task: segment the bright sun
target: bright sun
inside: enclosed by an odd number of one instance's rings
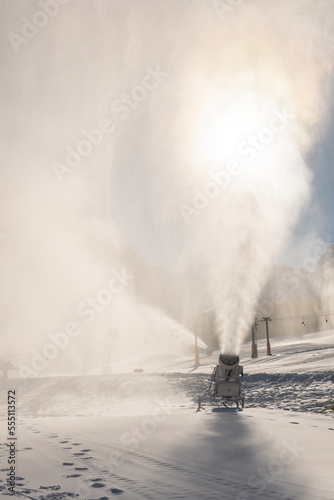
[[[250,135],[257,134],[260,129],[266,125],[274,106],[271,100],[256,94],[250,92],[237,96],[224,96],[224,98],[213,97],[206,99],[198,118],[195,133],[195,140],[197,161],[203,166],[214,169],[221,166],[222,163],[235,159],[238,149],[238,145]]]

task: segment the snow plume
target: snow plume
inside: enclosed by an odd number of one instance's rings
[[[230,10],[224,7],[230,2],[174,0],[129,0],[122,2],[105,0],[53,2],[7,1],[2,18],[2,62],[8,78],[1,84],[3,159],[1,178],[3,213],[1,224],[1,300],[4,308],[2,342],[6,356],[42,351],[61,369],[61,360],[66,358],[85,365],[88,358],[99,362],[108,326],[105,304],[113,291],[112,272],[122,273],[126,262],[124,247],[134,248],[132,255],[140,255],[142,262],[176,271],[206,261],[207,283],[205,293],[214,304],[223,350],[236,352],[246,332],[272,262],[308,200],[312,176],[304,157],[319,138],[326,113],[332,59],[333,3],[329,1],[254,0],[234,3]],[[135,336],[139,316],[149,317],[148,308],[140,306],[123,329]],[[125,297],[118,310],[131,312],[142,302]],[[57,332],[63,340],[56,357],[50,342]],[[78,323],[83,331],[75,339],[69,323]],[[121,331],[117,340],[123,353],[132,338],[120,342]],[[141,321],[143,334],[149,319]],[[116,300],[112,314],[118,318]],[[149,286],[142,278],[142,290]]]
[[[249,331],[262,289],[269,277],[272,266],[309,199],[313,174],[305,156],[321,136],[322,127],[326,121],[332,65],[333,47],[325,33],[333,23],[334,6],[329,2],[304,1],[296,3],[257,1],[243,3],[226,18],[221,30],[202,33],[198,66],[192,61],[194,72],[189,81],[196,82],[188,92],[195,97],[189,105],[189,109],[196,105],[198,114],[191,127],[193,139],[188,152],[193,155],[192,196],[180,208],[182,215],[192,228],[197,247],[207,264],[222,352],[238,353],[242,342]],[[205,65],[205,73],[200,72]]]
[[[117,310],[131,318],[111,340],[111,349],[129,352],[134,340],[147,338],[145,334],[159,331],[159,326],[150,320],[150,308],[140,304],[148,294],[143,292],[137,301],[131,296],[134,287],[150,288],[143,277],[139,287],[126,264],[139,262],[140,273],[145,274],[145,264],[156,264],[166,241],[172,241],[170,231],[165,231],[165,241],[159,242],[158,229],[164,225],[164,216],[159,210],[159,201],[170,197],[165,187],[160,191],[165,180],[156,166],[164,172],[163,152],[153,146],[162,140],[154,135],[157,109],[162,116],[169,109],[163,98],[177,48],[171,49],[171,39],[181,38],[188,14],[193,23],[198,16],[183,4],[149,0],[120,2],[77,0],[69,2],[47,2],[30,0],[7,3],[0,22],[2,63],[8,76],[1,89],[2,115],[2,145],[4,159],[1,169],[1,202],[2,206],[0,272],[1,299],[3,308],[1,342],[3,358],[27,367],[26,373],[64,373],[88,370],[104,364],[105,345],[109,342],[110,316],[118,318]],[[169,95],[174,96],[176,91],[169,88]],[[123,299],[113,297],[121,291]]]

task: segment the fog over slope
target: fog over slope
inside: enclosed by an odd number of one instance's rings
[[[309,156],[323,138],[331,104],[333,48],[328,35],[334,27],[334,3],[327,1],[302,0],[298,2],[258,0],[243,2],[224,12],[219,2],[178,0],[108,1],[75,0],[57,3],[58,8],[41,27],[40,2],[20,0],[3,4],[1,56],[5,77],[1,84],[2,126],[1,208],[0,282],[2,307],[2,356],[30,368],[37,351],[51,372],[94,370],[126,358],[132,350],[191,352],[197,312],[212,308],[212,317],[196,330],[209,344],[218,341],[222,350],[238,352],[265,294],[282,251],[293,253],[289,240],[310,199],[314,175]],[[327,273],[320,264],[300,288],[316,287]],[[317,294],[331,307],[330,279]],[[316,242],[316,227],[309,239]]]

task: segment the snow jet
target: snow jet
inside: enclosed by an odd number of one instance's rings
[[[214,58],[214,68],[206,61],[207,80],[204,78],[191,88],[197,104],[198,115],[192,126],[194,163],[195,170],[192,174],[193,194],[180,208],[183,217],[193,228],[195,246],[207,264],[209,288],[214,305],[221,352],[238,355],[243,340],[248,333],[259,303],[260,294],[268,279],[273,265],[310,197],[313,173],[307,162],[307,154],[320,138],[328,112],[329,84],[332,78],[332,48],[324,34],[329,24],[333,26],[333,6],[328,2],[305,1],[296,5],[286,2],[278,3],[258,1],[239,6],[222,31],[206,33],[200,41],[219,48]],[[266,316],[268,311],[262,309],[259,314]],[[206,50],[201,45],[203,61]]]
[[[228,140],[240,138],[239,131],[245,138],[238,147],[241,169],[240,175],[232,180],[216,209],[216,215],[206,219],[213,244],[210,250],[212,257],[211,277],[217,316],[217,324],[221,337],[221,352],[238,353],[242,341],[249,330],[262,289],[268,279],[272,265],[308,200],[311,188],[312,176],[306,160],[306,154],[319,137],[316,127],[326,118],[326,91],[324,83],[325,78],[332,70],[326,40],[321,38],[321,32],[324,28],[321,8],[315,14],[313,2],[305,2],[304,7],[309,11],[301,24],[300,11],[294,7],[277,9],[271,5],[256,6],[255,16],[263,26],[266,18],[275,15],[276,25],[271,25],[271,33],[257,25],[256,38],[252,46],[253,54],[248,76],[237,74],[235,85],[231,90],[230,99],[235,102],[235,108],[230,104],[228,125],[236,119],[240,128],[235,137],[222,133],[220,148]],[[241,113],[238,109],[245,98],[245,77],[250,79],[253,93],[251,106],[242,105]],[[320,44],[316,47],[305,43],[305,36],[311,24],[314,39]],[[294,26],[292,32],[283,32],[282,27],[286,20]],[[327,11],[333,17],[333,9],[327,4]],[[252,42],[246,36],[244,40],[245,45]],[[242,124],[248,121],[253,122],[249,127]],[[259,311],[262,315],[267,315],[267,310]],[[247,15],[252,18],[252,8]],[[294,51],[289,55],[292,45]],[[312,82],[305,87],[305,82]]]
[[[309,197],[312,174],[306,160],[307,153],[320,138],[327,109],[334,47],[325,33],[333,31],[333,2],[302,0],[296,6],[287,0],[242,2],[222,17],[217,14],[217,3],[181,0],[151,0],[119,2],[81,0],[70,2],[34,37],[14,50],[10,42],[4,47],[4,63],[9,79],[3,94],[3,144],[6,160],[1,173],[3,211],[1,249],[1,297],[4,308],[2,342],[4,355],[20,357],[41,348],[70,321],[77,320],[76,306],[104,290],[109,282],[108,273],[124,269],[127,246],[148,265],[164,267],[177,272],[205,261],[207,279],[201,291],[194,289],[190,302],[201,293],[215,309],[222,350],[237,354],[274,260]],[[54,361],[59,371],[88,364],[88,360],[98,366],[106,339],[106,313],[97,311],[96,319],[87,325],[84,333]],[[136,324],[141,324],[142,339],[155,310],[164,310],[164,298],[151,309],[132,296],[128,287],[111,314],[117,323],[122,312],[130,319],[111,343],[124,354],[137,334]],[[37,10],[33,1],[8,5],[1,23],[5,34],[20,31],[22,17],[33,20]],[[60,174],[61,183],[52,166],[71,162]],[[162,81],[148,79],[148,68],[153,68]],[[199,311],[185,308],[185,317]],[[140,283],[145,297],[147,283]]]

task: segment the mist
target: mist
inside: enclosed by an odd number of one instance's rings
[[[313,167],[307,163],[308,155],[323,136],[328,117],[332,79],[333,48],[326,35],[333,26],[333,5],[329,2],[301,1],[297,3],[267,1],[241,2],[224,12],[216,2],[71,0],[56,3],[53,12],[44,10],[44,2],[26,1],[8,2],[3,6],[1,58],[5,76],[1,89],[2,113],[1,224],[1,296],[3,307],[2,354],[19,366],[24,376],[48,373],[81,373],[118,363],[158,352],[193,353],[193,331],[187,327],[189,316],[198,313],[185,298],[178,306],[167,306],[163,287],[167,280],[155,288],[145,277],[145,268],[161,268],[175,274],[204,262],[208,272],[201,293],[214,310],[221,350],[238,353],[275,262],[308,203],[312,190]],[[176,331],[182,342],[175,342]]]
[[[332,48],[324,36],[324,9],[312,2],[302,2],[304,9],[301,14],[301,3],[292,6],[285,3],[258,2],[241,6],[232,24],[217,35],[216,47],[227,47],[218,54],[219,65],[215,60],[214,80],[209,79],[196,97],[200,112],[196,144],[192,144],[210,177],[198,170],[197,179],[193,179],[193,200],[180,207],[187,222],[194,225],[194,246],[200,250],[208,265],[208,279],[216,314],[217,327],[222,351],[237,355],[257,312],[261,294],[271,275],[272,269],[310,199],[314,173],[307,161],[308,154],[320,139],[328,119],[332,65],[331,60]],[[332,19],[332,8],[327,9],[328,19]],[[209,36],[210,42],[216,36],[213,31]],[[253,27],[249,31],[250,19]],[[295,309],[300,310],[301,302]]]

